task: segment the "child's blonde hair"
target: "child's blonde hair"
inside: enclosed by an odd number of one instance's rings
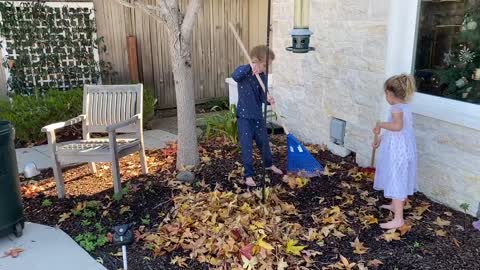
[[[267,55],[267,51],[269,55],[269,60],[273,60],[275,59],[275,55],[273,51],[265,45],[261,45],[254,47],[250,52],[250,56],[251,58],[255,58],[262,62],[266,61]]]
[[[393,76],[386,80],[384,87],[384,91],[389,91],[394,94],[394,96],[403,100],[409,100],[415,92],[416,88],[415,78],[413,76],[405,74],[401,74],[399,75]]]

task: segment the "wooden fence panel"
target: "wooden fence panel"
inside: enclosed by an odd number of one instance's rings
[[[194,77],[195,97],[197,104],[215,97],[223,97],[228,95],[228,90],[225,84],[225,80],[237,65],[246,62],[228,27],[229,20],[235,25],[245,43],[249,47],[265,43],[267,6],[265,0],[205,0],[203,7],[199,11],[193,34],[193,52],[192,56]],[[113,69],[119,74],[114,77],[113,83],[126,83],[130,81],[128,69],[127,46],[127,35],[133,35],[137,37],[139,71],[141,80],[147,88],[153,89],[158,100],[158,108],[170,108],[175,107],[175,97],[174,84],[168,49],[169,44],[166,26],[150,18],[138,10],[132,10],[122,7],[112,0],[94,0],[97,22],[98,36],[103,36],[107,47],[107,52],[101,54],[101,58],[112,63]],[[185,10],[189,0],[180,0],[181,10]],[[154,4],[159,0],[142,0],[147,3]]]

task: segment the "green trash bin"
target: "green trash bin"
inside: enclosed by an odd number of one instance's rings
[[[17,165],[16,155],[14,143],[14,129],[10,122],[4,121],[0,121],[0,236],[4,236],[13,233],[19,238],[22,234],[25,220],[24,216],[23,209]]]

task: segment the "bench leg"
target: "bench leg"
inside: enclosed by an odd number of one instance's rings
[[[90,162],[89,164],[89,168],[90,168],[92,174],[96,174],[97,172],[96,164],[94,162]]]
[[[114,188],[114,193],[117,194],[121,194],[122,190],[121,185],[120,170],[119,165],[119,161],[117,149],[116,135],[114,132],[110,132],[112,133],[109,133],[109,142],[110,150],[112,161],[112,176]]]
[[[139,152],[141,164],[142,166],[142,172],[143,174],[147,174],[148,172],[148,166],[146,158],[145,151],[143,146],[141,146],[141,148]]]
[[[65,193],[64,180],[61,168],[61,166],[56,159],[56,157],[54,157],[52,158],[53,166],[53,171],[56,184],[56,186],[57,194],[58,198],[63,198],[65,197]]]

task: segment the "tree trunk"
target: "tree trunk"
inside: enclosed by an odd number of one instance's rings
[[[178,34],[172,33],[169,38],[170,42],[170,49],[172,69],[174,77],[177,108],[178,134],[177,141],[177,169],[181,169],[199,165],[199,158],[196,127],[195,106],[195,102],[193,74],[190,57],[191,53],[191,47],[188,43],[180,42]]]

